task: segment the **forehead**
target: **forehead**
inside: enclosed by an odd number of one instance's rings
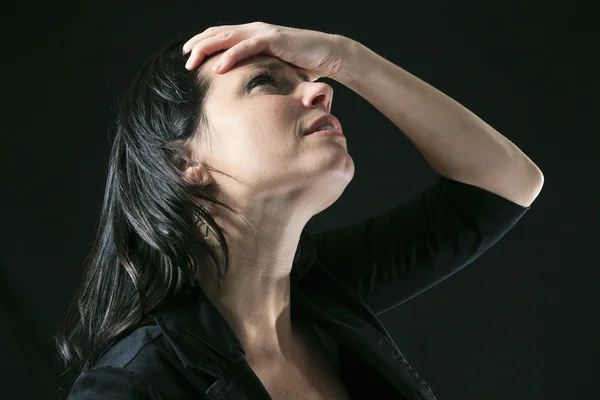
[[[264,66],[270,64],[280,65],[287,69],[291,69],[295,71],[299,68],[292,64],[279,59],[275,57],[263,54],[259,54],[257,55],[251,56],[237,62],[224,74],[215,74],[218,76],[227,76],[231,71],[235,75],[246,71],[253,70],[260,66]],[[210,68],[218,62],[225,50],[215,53],[210,56],[202,63],[201,70],[206,73],[213,72]]]
[[[217,73],[211,70],[212,66],[218,62],[225,50],[212,54],[203,61],[198,72],[208,78],[209,86],[206,95],[205,103],[210,108],[209,104],[212,104],[216,100],[218,104],[222,101],[233,101],[234,99],[243,97],[243,86],[250,78],[254,74],[258,71],[267,68],[275,73],[288,74],[297,74],[301,80],[308,80],[308,77],[300,73],[298,67],[292,64],[271,56],[263,54],[248,57],[236,63],[224,73]]]
[[[225,51],[223,51],[213,54],[202,62],[199,72],[209,78],[211,88],[219,88],[219,91],[228,87],[235,87],[240,85],[245,79],[258,70],[267,68],[275,72],[281,72],[286,73],[295,72],[302,80],[306,80],[299,72],[299,68],[292,64],[271,56],[261,54],[249,57],[237,62],[223,74],[216,73],[211,70],[212,66],[217,63]]]

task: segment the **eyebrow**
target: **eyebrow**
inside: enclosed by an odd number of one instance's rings
[[[274,60],[268,60],[262,61],[248,65],[247,71],[265,70],[265,69],[270,71],[277,72],[284,72],[286,68],[286,65],[293,69],[296,73],[299,78],[303,81],[307,82],[311,81],[307,74],[299,72],[288,63],[284,64],[280,59],[276,59]]]

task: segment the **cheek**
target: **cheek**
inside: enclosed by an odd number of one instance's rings
[[[276,119],[285,116],[288,109],[286,106],[284,101],[282,101],[280,96],[269,96],[256,103],[252,108],[253,111],[252,114],[255,118],[262,120],[268,119]]]
[[[245,109],[243,113],[236,118],[236,125],[241,131],[245,131],[250,135],[258,140],[260,145],[267,145],[268,142],[278,142],[288,140],[294,136],[294,130],[297,129],[298,119],[297,114],[292,105],[281,96],[265,96],[260,99],[252,99],[254,102],[251,106]]]
[[[219,139],[218,144],[221,159],[225,159],[235,164],[264,163],[263,160],[281,157],[289,157],[289,152],[294,149],[297,141],[298,131],[301,127],[297,110],[289,99],[279,96],[264,96],[260,98],[254,98],[240,104],[233,110],[218,110],[219,118],[214,118],[213,126]]]

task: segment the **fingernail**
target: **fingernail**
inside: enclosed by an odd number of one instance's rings
[[[221,66],[221,61],[217,62],[211,69],[214,71],[217,71]]]

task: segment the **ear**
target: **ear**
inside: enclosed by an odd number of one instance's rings
[[[199,183],[208,184],[210,180],[210,176],[205,168],[199,163],[191,164],[187,163],[182,171],[183,175],[190,180]]]
[[[185,178],[194,182],[208,184],[211,178],[206,168],[204,168],[200,162],[195,160],[193,161],[193,155],[191,151],[184,142],[175,142],[176,148],[176,154],[170,157],[171,162],[179,169]]]

